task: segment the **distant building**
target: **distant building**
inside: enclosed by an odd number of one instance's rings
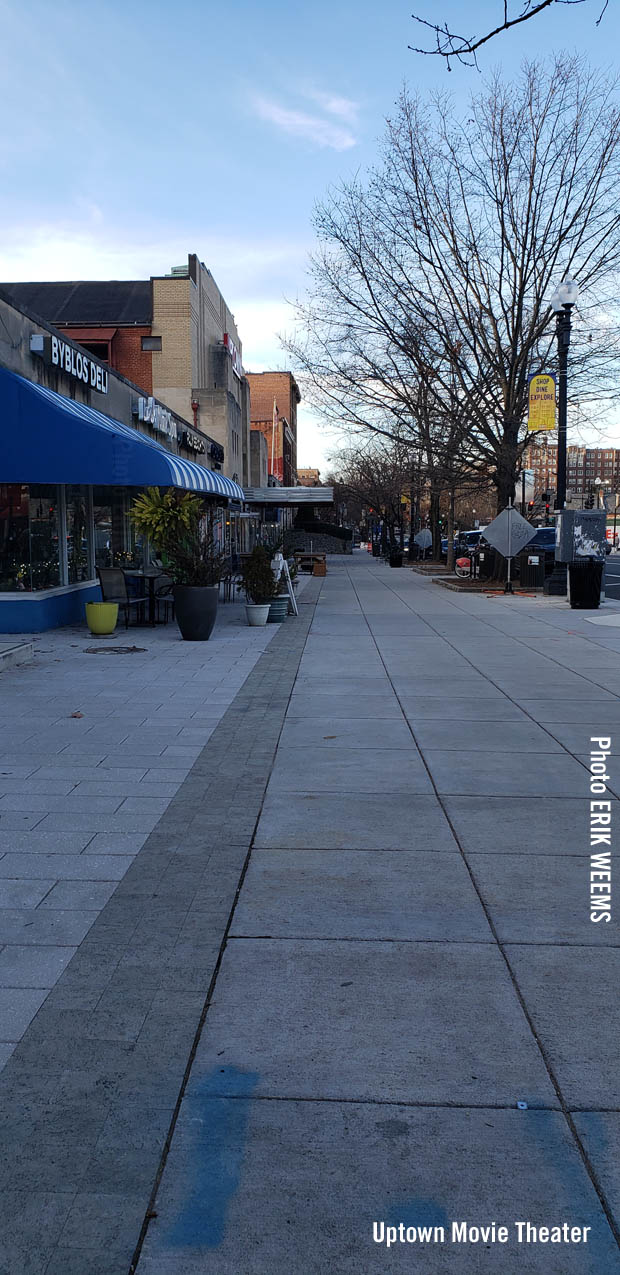
[[[308,468],[297,470],[297,478],[299,485],[307,487],[313,487],[320,486],[320,472],[318,469]]]
[[[285,488],[296,485],[297,471],[297,409],[301,396],[296,380],[291,372],[273,372],[251,373],[246,374],[250,390],[250,413],[252,430],[259,430],[267,440],[269,474],[281,482]]]
[[[255,488],[266,488],[268,484],[268,450],[267,439],[259,429],[252,429],[250,436],[250,487]]]
[[[227,476],[243,484],[249,482],[250,450],[249,387],[243,371],[241,341],[232,315],[212,275],[195,254],[190,254],[186,263],[165,276],[153,276],[147,280],[0,284],[2,288],[15,302],[50,323],[110,367],[159,400],[214,441],[218,454],[211,457]]]
[[[587,497],[596,478],[600,478],[602,490],[620,491],[620,449],[608,448],[588,448],[571,445],[567,449],[567,467],[566,482],[567,490]],[[524,450],[522,464],[524,469],[531,469],[534,474],[534,491],[537,498],[544,491],[555,492],[557,476],[557,444],[550,444],[544,441],[530,443]]]

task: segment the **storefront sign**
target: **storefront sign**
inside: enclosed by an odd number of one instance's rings
[[[528,432],[543,430],[554,430],[556,426],[556,408],[555,377],[550,374],[538,374],[531,377],[529,383],[529,395]]]
[[[83,383],[103,395],[108,393],[108,371],[83,352],[54,335],[50,338],[42,337],[38,334],[33,334],[30,343],[31,352],[40,354],[44,361],[58,368],[71,377]]]
[[[223,341],[231,356],[233,369],[234,374],[240,379],[243,377],[244,373],[240,354],[234,342],[228,333],[224,333]]]
[[[154,431],[176,440],[177,434],[176,420],[170,411],[155,401],[154,397],[139,397],[137,407],[138,419],[151,425]]]
[[[203,454],[205,451],[205,446],[203,441],[199,439],[197,435],[193,435],[188,431],[179,432],[177,440],[181,446],[195,454]]]

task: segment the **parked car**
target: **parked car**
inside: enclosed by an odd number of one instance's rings
[[[483,534],[484,529],[480,529],[461,531],[455,534],[454,543],[455,553],[458,555],[465,555],[478,547]],[[441,543],[441,553],[442,557],[447,557],[448,549],[448,539],[446,536]]]

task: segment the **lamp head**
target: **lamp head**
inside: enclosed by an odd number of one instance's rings
[[[558,286],[551,299],[551,304],[554,310],[559,311],[562,307],[575,305],[579,296],[579,288],[577,282],[568,275]]]

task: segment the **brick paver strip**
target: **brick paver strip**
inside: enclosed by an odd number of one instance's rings
[[[268,782],[282,725],[322,582],[310,580],[300,599],[299,618],[287,622],[266,649],[160,820],[51,992],[0,1076],[0,1118],[3,1124],[3,1161],[0,1173],[3,1213],[0,1270],[3,1275],[88,1275],[84,1262],[99,1275],[127,1275],[196,1040]]]

